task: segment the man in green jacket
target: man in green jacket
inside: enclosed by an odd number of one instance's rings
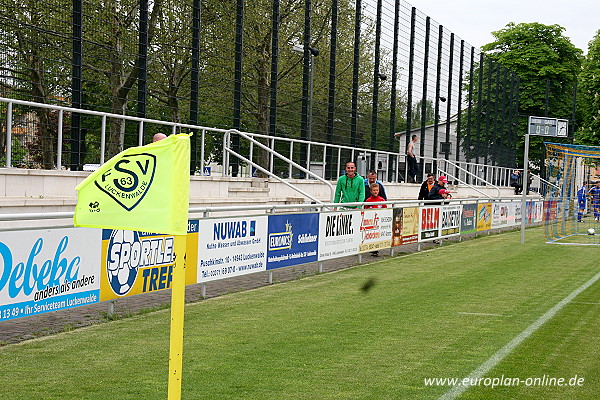
[[[344,203],[363,202],[365,198],[365,190],[364,179],[356,173],[356,166],[354,162],[348,162],[346,165],[346,174],[340,177],[337,182],[334,203]],[[348,206],[352,208],[357,208],[360,206]]]

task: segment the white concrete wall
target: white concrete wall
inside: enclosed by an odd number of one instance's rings
[[[0,168],[0,213],[6,213],[7,208],[20,206],[49,207],[56,211],[72,208],[76,201],[75,187],[88,176],[90,172],[79,172],[48,170],[35,170],[11,168]],[[191,204],[255,203],[295,201],[304,201],[302,195],[276,179],[220,177],[212,176],[192,176],[190,186]],[[328,186],[317,180],[304,180],[292,179],[286,181],[323,201],[328,201],[331,197],[331,192]],[[420,184],[394,183],[385,184],[387,195],[392,199],[413,199],[417,197]],[[483,195],[466,186],[451,186],[455,198],[483,197]],[[496,196],[496,190],[489,187],[477,187],[491,196]],[[511,196],[512,188],[503,188],[502,196]],[[335,187],[335,181],[331,181],[332,186]]]

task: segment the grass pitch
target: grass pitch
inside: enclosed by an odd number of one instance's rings
[[[527,230],[526,245],[519,245],[519,232],[488,236],[411,255],[388,259],[364,266],[216,298],[186,306],[182,399],[436,399],[448,392],[451,386],[425,385],[425,379],[464,378],[543,315],[600,271],[596,246],[557,246],[544,243],[543,229]],[[0,399],[165,399],[167,393],[169,309],[153,313],[0,348]],[[484,385],[469,388],[458,399],[595,399],[600,391],[600,330],[600,283],[594,283],[533,333],[484,376],[490,378],[519,378],[523,384],[490,388]],[[526,385],[527,378],[573,378],[584,378],[579,386]]]

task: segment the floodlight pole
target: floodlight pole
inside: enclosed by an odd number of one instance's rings
[[[522,179],[523,183],[522,188],[521,211],[521,231],[520,240],[521,244],[524,244],[525,238],[525,230],[527,213],[526,206],[526,196],[528,188],[528,181],[527,177],[528,173],[528,164],[529,142],[529,133],[525,133],[525,137],[524,154],[523,175]]]

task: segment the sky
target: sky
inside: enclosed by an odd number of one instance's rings
[[[600,28],[600,0],[504,0],[500,1],[494,0],[407,0],[407,2],[470,44],[478,48],[495,40],[490,32],[502,29],[510,22],[519,23],[537,22],[547,25],[557,24],[565,28],[563,35],[571,39],[572,43],[586,54],[588,49],[588,43]]]

